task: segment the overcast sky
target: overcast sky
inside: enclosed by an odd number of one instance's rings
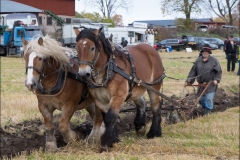
[[[171,19],[180,18],[184,18],[186,17],[182,14],[178,13],[174,13],[171,15],[165,16],[161,13],[161,9],[160,0],[132,0],[133,4],[133,5],[132,9],[131,9],[128,14],[125,10],[117,10],[116,13],[122,15],[123,17],[123,21],[124,25],[128,25],[126,24],[131,23],[137,20],[160,20]],[[76,0],[75,3],[75,9],[77,12],[81,12],[84,11],[92,13],[93,11],[98,12],[97,10],[89,7],[85,6],[82,0]],[[195,14],[191,15],[191,18],[210,18],[214,16],[213,14],[208,14],[210,13],[204,14],[202,13],[201,15],[197,15]]]

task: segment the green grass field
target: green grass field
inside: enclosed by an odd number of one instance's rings
[[[76,142],[69,144],[65,147],[54,153],[46,153],[41,151],[35,151],[30,155],[22,155],[13,159],[50,159],[54,160],[65,159],[94,159],[120,159],[142,160],[155,159],[238,159],[239,157],[239,106],[235,108],[229,109],[225,112],[210,114],[212,115],[172,125],[163,125],[163,136],[160,138],[156,138],[149,140],[145,137],[139,138],[133,131],[121,135],[121,142],[116,144],[110,152],[98,153],[99,143],[92,144],[88,144],[84,142]],[[16,124],[28,120],[33,120],[37,118],[42,120],[42,117],[38,110],[36,97],[33,93],[28,91],[24,85],[25,77],[25,61],[21,58],[11,58],[1,57],[1,127],[11,124]],[[168,76],[180,79],[181,80],[173,80],[168,78],[164,78],[163,93],[169,96],[174,95],[181,96],[183,89],[184,83],[190,69],[198,55],[197,50],[191,53],[174,51],[170,53],[165,53],[159,52],[162,58],[167,77]],[[239,92],[239,78],[236,74],[237,71],[233,72],[227,72],[225,55],[223,51],[218,50],[214,50],[213,54],[219,61],[223,71],[222,80],[219,87],[224,89],[228,95]],[[238,69],[238,65],[236,62],[236,69]]]

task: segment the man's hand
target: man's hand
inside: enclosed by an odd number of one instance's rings
[[[213,80],[213,84],[216,85],[218,84],[217,80]]]

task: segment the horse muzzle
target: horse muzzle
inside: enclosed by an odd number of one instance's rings
[[[88,66],[86,67],[83,69],[82,70],[79,66],[79,70],[78,73],[81,78],[85,81],[89,81],[90,80],[92,75],[91,74],[91,68]]]
[[[25,86],[30,90],[28,91],[33,91],[37,88],[37,84],[33,79],[31,83],[27,82],[27,80],[25,82]]]

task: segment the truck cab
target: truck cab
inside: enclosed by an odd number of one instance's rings
[[[20,56],[22,55],[23,47],[21,39],[23,37],[28,41],[29,41],[35,38],[44,36],[43,35],[41,28],[37,26],[15,25],[12,30],[9,31],[3,30],[0,36],[1,38],[0,50],[0,54],[5,56],[14,55]]]
[[[42,37],[43,35],[40,27],[33,26],[29,26],[27,27],[15,27],[14,31],[13,46],[22,46],[22,44],[21,40],[22,36],[28,41],[32,40],[33,38],[37,36],[41,36]]]

